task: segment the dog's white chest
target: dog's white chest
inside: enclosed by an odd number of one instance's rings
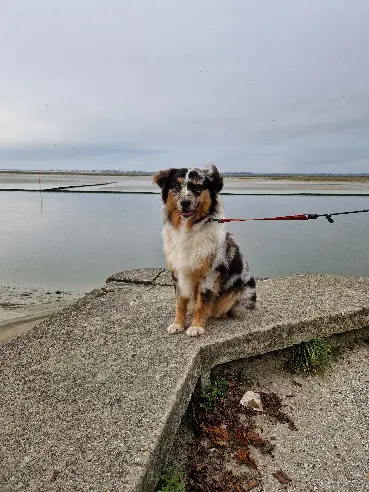
[[[210,256],[215,256],[224,235],[224,229],[217,224],[212,224],[197,230],[184,228],[175,229],[171,224],[165,224],[163,231],[164,249],[168,264],[177,271],[184,270],[196,270],[200,265],[201,261]]]

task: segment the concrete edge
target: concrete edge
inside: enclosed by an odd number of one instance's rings
[[[152,454],[149,462],[134,490],[142,492],[153,492],[160,478],[161,470],[166,464],[168,455],[174,441],[178,428],[185,413],[198,381],[201,374],[201,365],[199,352],[193,357],[190,369],[178,383],[175,404],[167,410],[167,417],[158,437],[154,452]]]
[[[322,316],[309,320],[301,320],[294,323],[284,323],[273,325],[267,328],[217,343],[212,343],[200,349],[201,365],[201,372],[204,373],[208,372],[217,365],[226,363],[243,358],[247,358],[291,347],[300,343],[309,341],[315,338],[326,338],[337,334],[350,332],[369,327],[369,307],[345,313],[333,315]]]

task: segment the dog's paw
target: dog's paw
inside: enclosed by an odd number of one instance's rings
[[[185,326],[176,323],[172,323],[172,324],[168,326],[167,330],[169,334],[173,334],[182,332],[185,330]]]
[[[191,326],[187,329],[186,334],[189,336],[195,336],[202,335],[205,333],[205,329],[203,327],[199,326]]]

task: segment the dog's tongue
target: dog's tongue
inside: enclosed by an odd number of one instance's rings
[[[182,212],[182,213],[181,215],[186,218],[187,218],[192,216],[192,212]]]

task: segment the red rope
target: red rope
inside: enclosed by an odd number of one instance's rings
[[[301,214],[282,216],[259,218],[235,219],[228,218],[216,219],[209,218],[207,222],[212,222],[212,221],[220,223],[236,222],[255,221],[264,221],[295,220],[305,220],[316,219],[320,217],[325,217],[330,223],[334,223],[332,216],[355,214],[369,212],[369,209],[363,209],[365,210],[360,210],[341,212],[326,214]]]
[[[228,218],[216,219],[211,219],[217,221],[218,223],[239,222],[249,221],[253,220],[257,221],[274,220],[308,220],[308,216],[303,214],[299,214],[295,215],[281,216],[271,217],[261,218],[239,219],[232,219]]]

